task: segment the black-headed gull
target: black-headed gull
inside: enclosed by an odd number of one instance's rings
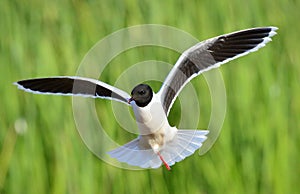
[[[270,41],[272,36],[276,34],[277,27],[260,27],[235,32],[223,35],[206,40],[195,45],[184,52],[180,57],[166,78],[161,88],[158,93],[154,93],[149,85],[143,84],[139,84],[132,90],[131,95],[113,86],[97,80],[87,78],[67,76],[31,79],[19,81],[15,83],[19,88],[31,93],[42,94],[65,95],[77,96],[76,95],[95,98],[106,98],[119,101],[132,106],[139,130],[140,134],[137,138],[130,142],[109,152],[110,156],[130,165],[137,166],[144,168],[157,168],[164,164],[169,171],[171,166],[189,156],[201,147],[202,143],[207,139],[208,130],[189,130],[179,129],[170,126],[167,118],[170,110],[176,98],[181,90],[191,79],[204,72],[217,67],[229,61],[252,52],[256,51]]]

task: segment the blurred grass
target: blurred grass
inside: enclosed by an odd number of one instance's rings
[[[156,3],[152,1],[87,1],[12,1],[2,0],[0,4],[0,58],[1,62],[0,81],[0,100],[0,193],[166,193],[299,193],[300,167],[300,120],[300,69],[299,40],[300,26],[298,21],[300,2],[291,0],[271,1],[205,1],[161,1]],[[200,40],[241,29],[252,27],[273,25],[279,27],[278,34],[272,43],[258,52],[232,62],[220,68],[223,73],[227,91],[227,114],[221,134],[213,148],[206,154],[200,157],[196,154],[175,165],[171,173],[162,168],[156,170],[138,171],[123,170],[111,166],[96,158],[85,146],[77,132],[72,114],[71,98],[65,97],[33,95],[19,91],[11,84],[18,80],[27,78],[60,75],[74,75],[79,64],[85,54],[98,40],[122,28],[143,23],[150,23],[170,25],[188,32]],[[138,49],[127,55],[121,56],[110,64],[115,67],[125,65],[130,66],[134,61],[142,61],[147,57],[174,63],[178,55],[163,49],[146,49],[142,51]],[[210,102],[208,90],[204,93],[205,81],[202,77],[192,81],[204,102]],[[202,117],[200,127],[205,127],[209,118],[209,105],[201,104]],[[112,84],[118,75],[108,69],[100,79]],[[15,133],[17,119],[25,119],[28,129],[23,133]],[[113,119],[103,119],[104,125],[111,126],[112,131],[121,130]],[[96,107],[103,106],[104,110],[110,112],[107,102],[99,102]],[[124,134],[121,140],[125,142],[132,137]]]

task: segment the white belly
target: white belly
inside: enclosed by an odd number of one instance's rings
[[[157,98],[157,95],[154,94],[152,99],[150,103],[145,107],[139,107],[133,102],[131,103],[140,133],[140,137],[141,145],[147,149],[150,145],[153,149],[153,144],[157,144],[161,149],[165,143],[170,140],[175,136],[177,130],[175,127],[171,127],[168,122],[167,117],[160,102],[160,99]]]

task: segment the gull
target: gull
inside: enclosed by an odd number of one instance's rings
[[[18,81],[14,83],[20,89],[37,94],[65,95],[70,96],[79,96],[115,100],[131,106],[134,113],[139,131],[139,136],[135,139],[126,144],[108,152],[111,157],[133,166],[137,166],[143,168],[158,168],[163,164],[169,171],[171,166],[191,155],[202,146],[203,142],[207,139],[208,130],[178,129],[174,126],[169,126],[168,117],[171,108],[178,95],[183,88],[190,80],[203,73],[237,58],[258,50],[266,45],[276,33],[277,27],[257,27],[222,35],[200,42],[183,52],[165,79],[159,91],[156,94],[148,84],[140,84],[134,87],[130,95],[124,91],[108,84],[94,79],[72,76],[61,76],[29,79]]]

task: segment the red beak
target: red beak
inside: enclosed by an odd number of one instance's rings
[[[128,99],[128,104],[130,104],[134,99],[131,97],[132,98]]]

